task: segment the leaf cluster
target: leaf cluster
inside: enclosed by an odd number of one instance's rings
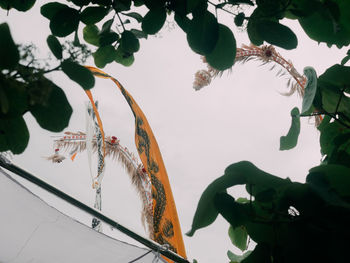
[[[243,251],[247,249],[247,236],[257,243],[255,250],[246,252],[243,256],[238,256],[229,251],[228,256],[232,262],[265,262],[342,262],[347,256],[347,245],[350,239],[350,233],[347,226],[350,215],[350,168],[336,164],[322,165],[311,169],[304,184],[293,182],[288,179],[283,179],[260,170],[250,162],[245,161],[233,164],[226,168],[224,175],[215,180],[206,188],[201,197],[194,217],[191,230],[187,235],[193,235],[196,230],[207,226],[214,222],[220,213],[230,224],[229,234],[233,244]],[[248,192],[252,196],[251,200],[236,199],[225,192],[228,188],[236,185],[245,185]]]

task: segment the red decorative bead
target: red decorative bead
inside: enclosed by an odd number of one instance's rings
[[[146,170],[143,166],[142,171],[144,173],[146,173]]]

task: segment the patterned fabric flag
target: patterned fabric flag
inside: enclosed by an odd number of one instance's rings
[[[92,67],[86,67],[97,77],[111,79],[118,87],[127,101],[135,117],[135,141],[138,152],[142,162],[150,178],[152,185],[153,209],[153,235],[152,239],[160,244],[165,246],[174,252],[185,258],[186,258],[186,254],[176,208],[167,174],[158,145],[148,122],[145,116],[140,108],[132,97],[117,80],[99,69]]]

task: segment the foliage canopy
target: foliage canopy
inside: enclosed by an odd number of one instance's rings
[[[44,75],[58,69],[86,90],[94,87],[94,77],[81,64],[89,53],[83,41],[96,48],[92,54],[96,66],[102,68],[114,62],[127,66],[133,65],[134,56],[140,49],[140,39],[157,33],[164,25],[167,16],[172,12],[176,22],[186,35],[189,46],[195,52],[205,57],[207,62],[214,68],[222,71],[233,66],[236,54],[236,39],[228,26],[218,22],[218,12],[224,12],[232,14],[232,22],[238,27],[245,27],[250,40],[255,46],[266,42],[289,50],[297,47],[298,39],[295,33],[283,23],[283,19],[297,20],[307,35],[315,41],[340,48],[350,45],[350,0],[225,0],[213,2],[205,0],[70,0],[58,2],[49,1],[41,7],[41,14],[50,21],[51,34],[47,38],[47,44],[59,64],[55,69],[36,63],[31,47],[14,43],[7,23],[0,24],[0,151],[11,151],[15,154],[23,153],[29,139],[29,132],[22,115],[30,111],[42,128],[57,132],[67,127],[72,111],[64,92]],[[280,150],[287,150],[296,146],[300,129],[300,117],[322,114],[324,118],[319,126],[321,151],[324,157],[320,166],[311,169],[304,184],[292,182],[267,173],[245,161],[233,164],[226,168],[225,173],[206,188],[199,202],[189,235],[193,235],[195,231],[212,224],[220,213],[230,224],[229,235],[234,245],[245,251],[247,247],[247,235],[258,244],[255,249],[239,256],[229,251],[228,256],[232,262],[343,262],[347,256],[347,247],[350,243],[350,233],[347,224],[350,220],[350,67],[345,65],[350,59],[350,50],[341,62],[332,66],[318,77],[312,68],[305,68],[304,74],[308,79],[302,109],[295,108],[291,111],[292,119],[291,127],[287,135],[281,137]],[[24,12],[30,9],[37,1],[0,0],[0,7],[11,14],[12,9]],[[226,189],[236,185],[245,185],[252,200],[236,199],[226,193]],[[70,44],[62,44],[62,39],[73,35],[75,40]],[[139,6],[147,9],[145,16],[137,12]],[[83,40],[79,39],[78,31],[81,24]]]

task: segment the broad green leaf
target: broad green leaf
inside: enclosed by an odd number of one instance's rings
[[[227,255],[230,260],[230,263],[241,263],[242,261],[243,260],[251,254],[253,252],[250,250],[248,251],[247,251],[242,255],[241,256],[237,255],[230,251],[227,251]]]
[[[27,146],[29,139],[29,132],[25,122],[22,116],[18,116],[18,117],[6,119],[0,118],[0,152],[10,151],[14,154],[20,154],[24,151]]]
[[[100,68],[104,68],[106,65],[107,64],[113,62],[116,58],[116,51],[114,47],[109,45],[110,46],[105,46],[98,48],[96,52],[94,53],[93,54],[95,65]]]
[[[0,117],[8,118],[12,118],[16,117],[21,116],[28,110],[28,102],[31,102],[32,98],[27,95],[32,93],[32,87],[36,85],[27,86],[27,85],[21,81],[18,81],[12,78],[8,78],[4,79],[0,78],[0,102],[1,108]]]
[[[119,35],[117,33],[113,32],[106,32],[104,33],[99,35],[99,46],[103,46],[110,45],[114,43],[119,39]]]
[[[333,122],[323,126],[322,127],[320,130],[321,131],[320,138],[321,153],[324,154],[330,154],[333,150],[335,146],[334,143],[335,138],[340,135],[347,131],[345,129],[341,124],[335,121]]]
[[[242,13],[237,14],[234,19],[234,21],[235,25],[239,27],[242,26],[245,18],[245,14],[241,12]]]
[[[153,9],[149,10],[142,20],[142,24],[141,27],[143,31],[147,34],[156,34],[163,26],[165,22],[166,18],[166,12],[165,8],[156,8],[158,9]]]
[[[139,7],[143,5],[144,5],[144,0],[133,0],[133,3],[135,7]]]
[[[265,189],[272,188],[270,187],[277,188],[290,183],[290,182],[267,173],[259,169],[251,163],[246,161],[242,161],[228,166],[225,170],[225,174],[215,180],[205,189],[200,198],[192,223],[192,229],[185,235],[191,236],[199,229],[207,226],[214,222],[218,214],[218,212],[214,204],[214,199],[216,194],[224,191],[228,188],[237,185],[247,184],[248,185],[254,185],[253,192],[254,195]]]
[[[67,36],[73,32],[78,28],[79,22],[79,12],[76,10],[72,8],[63,8],[53,15],[52,19],[50,21],[50,29],[53,35],[60,37],[63,37]]]
[[[326,70],[323,74],[319,76],[319,81],[325,83],[339,87],[339,90],[343,89],[346,86],[350,87],[350,67],[337,64],[336,64]]]
[[[189,13],[195,12],[198,9],[203,8],[203,4],[204,6],[208,3],[204,0],[187,0],[186,7],[186,11]],[[182,15],[184,15],[183,13]]]
[[[45,129],[54,132],[60,132],[68,126],[70,118],[72,113],[72,109],[62,89],[57,86],[49,80],[44,78],[39,81],[38,85],[39,85],[48,89],[48,93],[45,100],[30,107],[30,111],[40,126]]]
[[[84,6],[89,4],[90,2],[90,0],[71,0],[75,5],[80,6]]]
[[[106,6],[110,6],[111,5],[113,0],[91,0],[91,3],[94,4]]]
[[[116,52],[115,62],[116,62],[125,66],[131,66],[133,64],[134,60],[134,56],[135,55],[126,53],[123,49],[119,47]]]
[[[133,33],[129,31],[126,30],[122,33],[121,38],[120,45],[123,50],[129,53],[134,53],[138,51],[140,47],[139,41]]]
[[[344,92],[342,92],[338,89],[342,88],[339,86],[335,86],[331,85],[331,86],[321,86],[320,90],[322,95],[322,106],[324,110],[328,112],[334,114],[337,110],[337,113],[341,113],[348,117],[350,116],[350,98],[346,96],[344,96]],[[325,84],[321,83],[321,85]],[[340,118],[342,118],[341,115]]]
[[[196,16],[190,21],[187,33],[187,39],[188,43],[193,51],[202,55],[210,54],[214,49],[219,37],[219,26],[217,21],[215,17],[211,12],[206,11],[200,16]]]
[[[6,22],[2,24],[0,24],[0,58],[0,69],[11,69],[15,67],[18,64],[19,60],[19,52],[12,38],[9,27]]]
[[[231,226],[230,225],[228,232],[228,234],[233,245],[234,245],[242,251],[244,251],[247,249],[248,243],[247,244],[248,237],[247,232],[244,226],[239,226],[234,228]]]
[[[113,8],[118,12],[126,11],[130,10],[131,4],[131,0],[114,0],[113,3]]]
[[[303,96],[302,109],[301,114],[302,114],[308,111],[311,107],[315,97],[317,88],[317,75],[315,69],[311,67],[305,67],[304,70],[304,74],[307,78],[307,83],[306,85],[304,97]]]
[[[89,25],[85,27],[84,26],[83,33],[83,37],[86,42],[93,45],[98,46],[99,46],[99,30],[97,26],[95,25]]]
[[[166,0],[143,0],[144,2],[144,3],[149,10],[150,8],[150,10],[159,8],[164,7]]]
[[[334,190],[342,196],[346,197],[350,197],[350,168],[340,165],[333,164],[329,164],[327,165],[323,165],[315,167],[311,169],[310,168],[310,173],[322,173],[329,184],[332,190]]]
[[[317,10],[311,14],[299,18],[299,22],[302,27],[307,35],[312,39],[318,42],[323,42],[330,46],[334,44],[340,48],[349,45],[350,41],[350,29],[344,26],[348,24],[348,21],[344,23],[336,23],[330,12],[324,6],[320,6],[320,7],[313,10]],[[342,13],[347,10],[343,9],[345,10],[341,10]],[[341,18],[343,17],[343,14],[340,14]],[[345,2],[344,0],[340,2]],[[347,19],[344,17],[347,21],[349,17]]]
[[[1,85],[0,88],[0,112],[3,114],[7,114],[9,110],[9,104],[10,104],[6,94],[5,93]]]
[[[81,21],[87,25],[91,25],[95,24],[103,19],[108,13],[108,9],[100,6],[101,7],[86,7],[82,12],[80,15],[80,21]]]
[[[217,211],[229,222],[231,226],[235,228],[246,224],[249,219],[249,215],[250,207],[248,204],[240,204],[235,202],[233,197],[226,193],[222,192],[215,194],[214,201],[214,205]]]
[[[102,34],[106,32],[109,32],[111,29],[112,24],[113,26],[114,19],[109,19],[111,20],[108,20],[105,22],[104,23],[102,26],[100,34]]]
[[[218,70],[222,71],[232,67],[235,59],[236,53],[236,41],[232,32],[229,28],[219,23],[219,36],[216,44],[212,52],[206,55],[206,60],[209,64],[209,65]]]
[[[147,39],[148,37],[148,35],[142,31],[140,30],[135,29],[131,29],[130,32],[131,32],[139,39],[143,38]]]
[[[122,13],[123,15],[128,16],[133,18],[139,23],[141,23],[143,19],[143,18],[139,13],[133,12],[129,12],[131,13]]]
[[[56,13],[61,10],[66,8],[70,8],[66,5],[62,4],[58,2],[51,2],[41,6],[41,7],[40,11],[42,15],[50,20],[51,20]]]
[[[189,27],[189,25],[191,21],[187,16],[183,16],[176,13],[175,14],[174,19],[175,21],[181,29],[185,32],[187,32]]]
[[[64,60],[61,64],[62,70],[68,77],[79,84],[83,89],[87,90],[93,88],[95,81],[94,77],[90,71],[86,68],[82,66],[77,63],[70,60]]]
[[[11,6],[17,10],[20,11],[24,12],[27,11],[33,7],[36,1],[37,0],[11,0]]]
[[[288,27],[281,24],[280,23],[268,20],[260,20],[256,25],[256,30],[260,37],[270,44],[278,46],[289,50],[292,49],[296,48],[298,43],[297,38],[293,31]]]
[[[58,60],[62,59],[62,47],[59,41],[55,36],[51,35],[49,35],[46,40],[49,47],[51,51]]]
[[[264,41],[257,31],[257,26],[259,23],[261,18],[261,12],[259,8],[260,7],[256,8],[250,16],[248,22],[247,27],[247,31],[249,38],[250,42],[255,45],[258,46],[262,45]]]
[[[258,243],[255,248],[241,263],[272,263],[271,250],[269,246],[267,244],[263,243]]]
[[[300,131],[300,115],[299,110],[297,107],[293,108],[291,112],[292,120],[291,126],[286,136],[281,136],[280,139],[280,150],[288,150],[294,148],[297,144],[298,139]]]

